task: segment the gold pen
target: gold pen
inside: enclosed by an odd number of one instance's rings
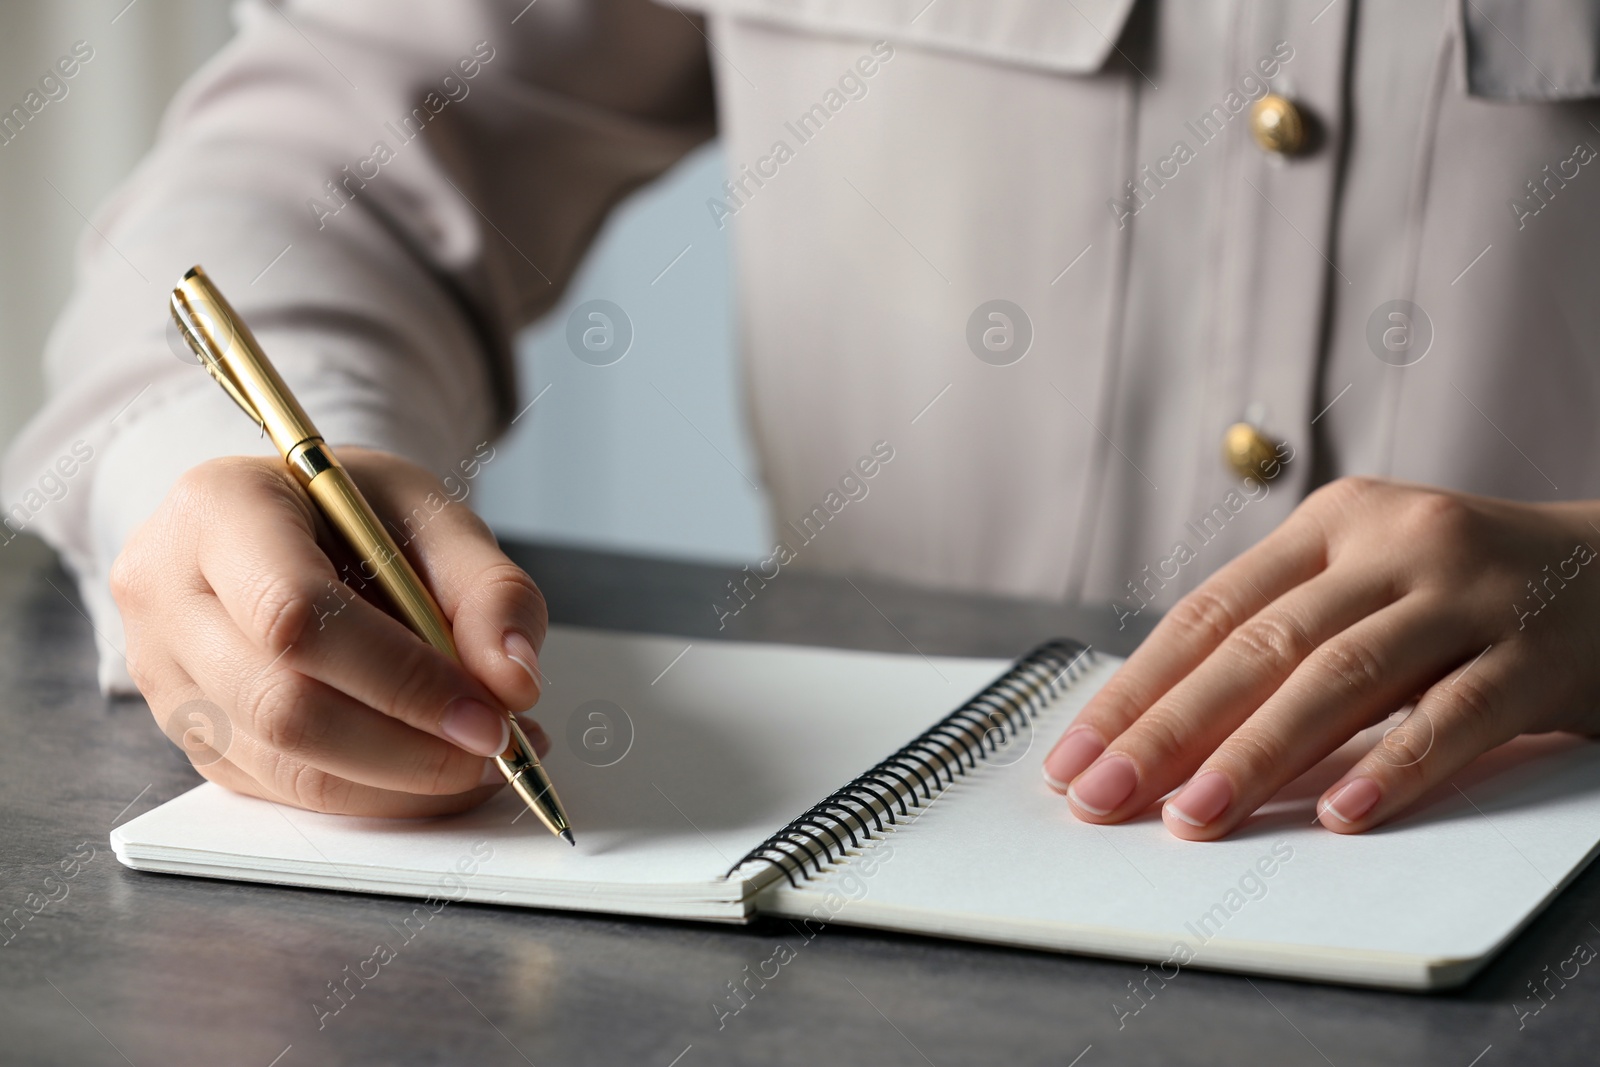
[[[334,528],[376,572],[376,578],[411,628],[432,646],[459,662],[451,630],[439,607],[410,564],[237,314],[199,266],[191,268],[171,293],[171,312],[186,340],[213,377],[273,441],[296,478]],[[552,832],[575,844],[564,809],[530,742],[508,710],[509,744],[494,761],[515,790]]]

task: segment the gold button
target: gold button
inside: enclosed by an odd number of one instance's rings
[[[1271,481],[1281,471],[1283,463],[1278,457],[1277,444],[1252,424],[1239,421],[1228,428],[1223,439],[1223,453],[1225,461],[1239,478],[1247,480]]]
[[[1253,105],[1250,117],[1250,129],[1257,143],[1263,150],[1283,155],[1293,155],[1302,150],[1306,142],[1306,123],[1299,108],[1285,97],[1275,94],[1267,94]]]

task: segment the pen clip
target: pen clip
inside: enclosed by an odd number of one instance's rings
[[[172,292],[170,300],[171,313],[186,342],[208,372],[248,416],[260,426],[265,434],[266,422],[233,377],[216,346],[215,334],[220,331],[231,336],[231,319],[212,310],[207,323],[205,312],[196,306],[191,295],[180,288]]]

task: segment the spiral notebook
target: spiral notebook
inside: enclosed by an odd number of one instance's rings
[[[463,817],[395,822],[319,815],[202,785],[114,829],[110,840],[121,862],[139,870],[417,897],[424,916],[451,900],[731,922],[763,914],[787,917],[805,934],[838,924],[1144,960],[1162,971],[1198,967],[1407,988],[1435,988],[1464,982],[1589,861],[1600,841],[1600,746],[1557,737],[1522,742],[1491,753],[1390,828],[1352,838],[1313,825],[1315,797],[1342,769],[1337,756],[1292,785],[1228,840],[1196,845],[1171,838],[1154,813],[1122,827],[1078,823],[1039,773],[1046,750],[1120,661],[1063,639],[1011,662],[637,636],[555,627],[541,654],[547,683],[539,714],[555,745],[545,762],[574,821],[576,849],[551,837],[508,794]]]

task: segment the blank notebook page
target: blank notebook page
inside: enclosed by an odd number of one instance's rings
[[[886,836],[892,854],[868,876],[844,866],[795,890],[780,882],[757,898],[759,910],[924,933],[1264,973],[1418,988],[1462,982],[1587,862],[1600,838],[1600,745],[1556,735],[1521,739],[1483,758],[1397,822],[1362,835],[1339,836],[1313,823],[1317,798],[1355,758],[1355,743],[1287,788],[1244,827],[1223,841],[1190,844],[1170,836],[1155,810],[1129,824],[1099,827],[1079,822],[1041,779],[1042,758],[1060,732],[1120,661],[1106,658],[1041,715],[1026,757],[961,778],[919,818]]]
[[[480,810],[456,818],[402,821],[325,816],[237,795],[208,783],[115,829],[111,841],[120,860],[139,869],[355,890],[664,916],[741,919],[749,915],[748,884],[721,878],[744,854],[805,809],[969,698],[1008,668],[1007,661],[920,657],[728,642],[700,642],[554,627],[540,655],[547,685],[536,711],[554,746],[543,761],[571,817],[577,848],[551,836],[508,790]]]

